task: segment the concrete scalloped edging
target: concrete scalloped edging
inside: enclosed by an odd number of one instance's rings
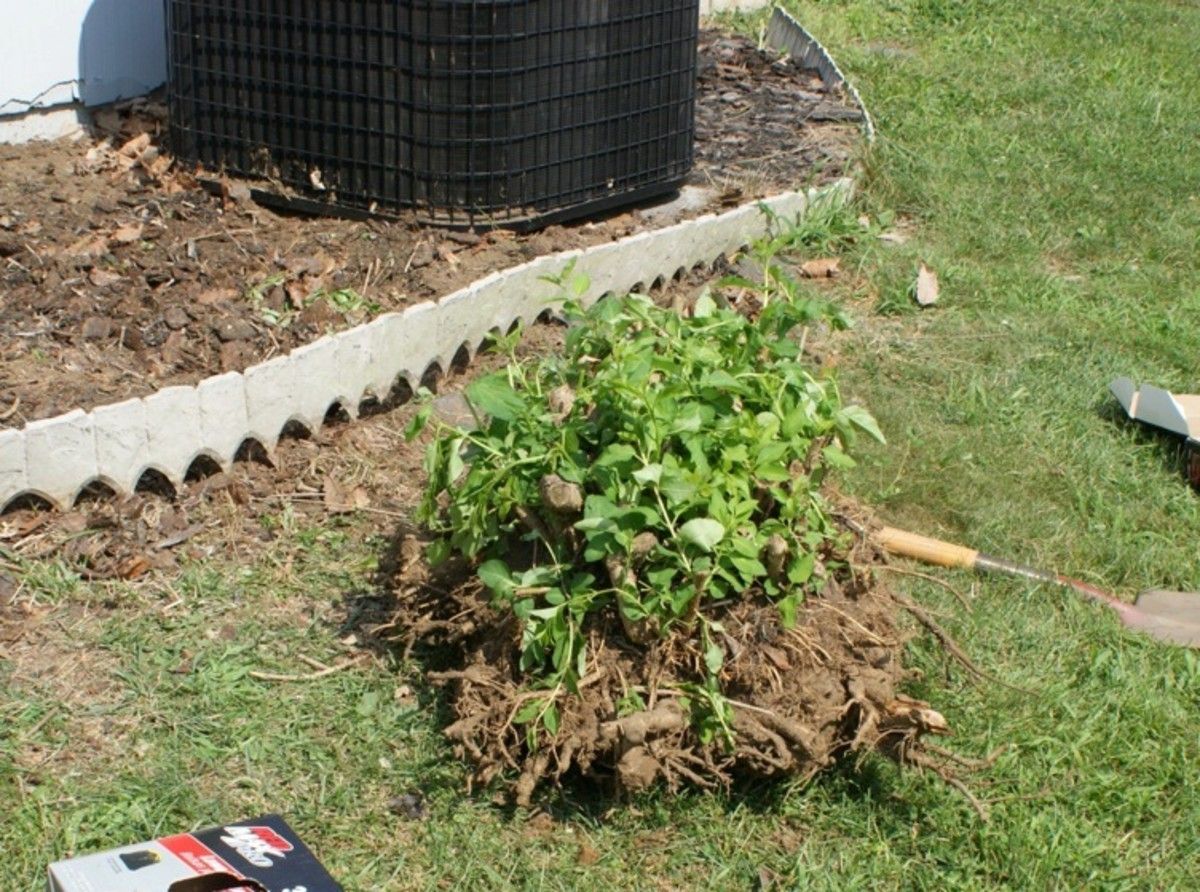
[[[85,488],[98,481],[118,493],[131,493],[148,470],[157,472],[178,488],[195,460],[204,456],[227,470],[244,443],[254,440],[271,454],[287,424],[296,422],[315,434],[335,404],[354,418],[364,398],[386,399],[401,379],[414,388],[433,365],[444,372],[462,349],[472,357],[491,331],[506,331],[517,321],[528,324],[548,309],[558,290],[543,277],[558,275],[570,261],[591,280],[583,303],[669,279],[741,249],[766,233],[769,223],[762,206],[782,217],[798,217],[818,195],[849,194],[854,182],[847,177],[819,190],[786,193],[747,204],[720,215],[709,215],[590,248],[548,255],[491,275],[437,301],[421,303],[321,339],[241,372],[217,375],[192,386],[170,386],[148,396],[32,422],[20,430],[0,430],[0,511],[22,496],[38,496],[61,510],[70,507]],[[852,92],[825,50],[793,20],[778,10],[772,23],[773,43],[797,56]],[[863,107],[868,139],[873,132]]]
[[[766,39],[773,47],[800,60],[803,67],[817,69],[826,85],[843,88],[864,116],[862,126],[868,144],[874,143],[876,134],[873,120],[857,89],[844,75],[826,48],[792,16],[781,8],[776,8],[769,23]]]

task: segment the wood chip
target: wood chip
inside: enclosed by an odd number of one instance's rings
[[[123,280],[123,276],[116,272],[96,267],[89,272],[89,280],[94,287],[102,288],[117,284]]]
[[[328,477],[324,482],[323,497],[326,509],[333,514],[351,513],[369,507],[371,498],[363,486],[348,487],[340,483],[332,477]]]
[[[939,283],[937,274],[922,262],[920,265],[915,288],[915,297],[918,304],[923,307],[930,306],[938,302],[939,294]]]
[[[143,227],[139,224],[129,224],[120,227],[113,233],[110,240],[115,244],[126,245],[134,243],[140,240],[143,234]]]
[[[808,261],[801,266],[801,272],[804,277],[811,278],[834,278],[840,274],[840,261],[836,258],[821,258]]]

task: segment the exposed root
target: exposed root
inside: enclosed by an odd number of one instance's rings
[[[879,571],[885,571],[921,579],[932,584],[942,587],[953,595],[967,612],[972,612],[973,608],[968,599],[954,586],[944,580],[930,574],[908,568],[901,567],[890,564],[880,563],[872,568]]]
[[[932,617],[927,610],[902,594],[893,592],[891,597],[916,619],[928,631],[937,639],[946,652],[969,672],[978,679],[1002,686],[1024,694],[1031,694],[1032,692],[1001,680],[979,668],[962,649],[949,633],[944,630]]]
[[[445,732],[460,757],[472,764],[471,786],[506,778],[516,804],[528,805],[544,783],[557,783],[568,773],[591,777],[620,795],[662,784],[672,790],[684,784],[704,789],[726,787],[738,776],[810,778],[843,756],[881,753],[904,765],[931,771],[964,794],[982,817],[987,811],[947,766],[972,767],[972,763],[926,741],[931,736],[950,733],[945,718],[928,704],[900,695],[904,637],[894,620],[896,603],[905,607],[975,676],[987,678],[920,606],[878,585],[870,573],[854,567],[827,581],[825,597],[810,597],[794,628],[784,628],[777,607],[758,594],[713,608],[709,619],[719,621],[726,658],[720,682],[729,711],[725,731],[701,735],[693,716],[695,686],[704,678],[704,653],[688,633],[633,642],[617,609],[601,615],[588,627],[588,674],[577,693],[532,689],[519,667],[520,626],[514,618],[495,611],[475,580],[432,594],[421,585],[399,585],[398,639],[409,645],[425,643],[450,656],[451,666],[427,673],[431,681],[446,688],[454,720]],[[557,731],[551,736],[541,718],[554,705]]]

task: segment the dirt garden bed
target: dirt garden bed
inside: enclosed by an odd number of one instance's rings
[[[0,149],[0,427],[21,427],[29,421],[149,393],[166,385],[192,383],[220,371],[239,370],[327,334],[414,302],[449,293],[483,276],[548,253],[597,244],[795,186],[820,183],[843,174],[858,143],[857,109],[824,87],[819,77],[754,46],[747,39],[706,31],[702,40],[696,169],[684,200],[662,207],[630,210],[596,220],[520,236],[503,230],[481,235],[422,229],[408,223],[308,218],[278,214],[250,202],[244,184],[230,182],[222,197],[212,197],[162,152],[162,106],[142,101],[100,116],[100,139]]]

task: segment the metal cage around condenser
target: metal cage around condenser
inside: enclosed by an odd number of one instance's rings
[[[300,207],[393,214],[413,209],[426,221],[456,225],[532,225],[637,200],[678,188],[692,166],[699,0],[168,0],[170,140],[177,156],[216,171],[262,180],[263,191]]]

